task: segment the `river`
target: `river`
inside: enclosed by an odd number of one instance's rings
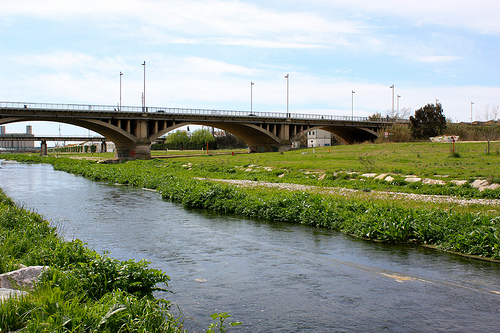
[[[156,297],[164,297],[179,306],[185,317],[185,327],[191,331],[202,332],[211,321],[209,314],[225,311],[233,315],[230,320],[243,322],[233,332],[435,332],[442,331],[465,332],[492,332],[500,329],[500,264],[472,259],[412,245],[392,245],[363,241],[336,232],[299,225],[253,220],[185,208],[178,204],[164,201],[157,193],[140,189],[94,182],[77,176],[54,170],[48,165],[18,163],[2,161],[0,172],[0,186],[6,194],[25,207],[34,209],[59,228],[59,233],[66,239],[80,239],[99,252],[108,251],[110,256],[120,260],[145,259],[151,262],[151,267],[161,269],[171,277],[169,288],[173,293],[157,293]]]

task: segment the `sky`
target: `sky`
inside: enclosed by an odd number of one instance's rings
[[[120,98],[120,71],[122,105],[140,106],[145,81],[147,106],[238,110],[269,111],[285,112],[287,105],[287,78],[289,73],[289,113],[345,115],[368,116],[376,113],[387,114],[392,109],[409,110],[409,114],[429,103],[441,103],[446,117],[454,122],[469,121],[485,119],[485,110],[492,110],[500,104],[500,1],[496,0],[397,0],[258,0],[254,1],[234,0],[0,0],[0,101],[118,105]],[[53,123],[32,122],[34,134],[87,134],[85,129]],[[7,133],[25,132],[26,123],[7,125]]]

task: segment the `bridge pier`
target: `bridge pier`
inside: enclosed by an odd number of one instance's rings
[[[151,154],[150,143],[128,144],[123,144],[115,143],[116,149],[115,154],[115,158],[120,160],[133,159],[151,159]]]
[[[290,141],[286,141],[279,144],[273,145],[268,144],[264,144],[250,145],[249,148],[249,152],[254,153],[275,152],[284,152],[289,150],[293,147]]]
[[[44,139],[42,142],[41,140],[40,155],[41,156],[48,156],[47,142]]]

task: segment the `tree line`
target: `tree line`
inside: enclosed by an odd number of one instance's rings
[[[218,131],[216,133],[207,128],[201,128],[192,132],[183,130],[179,130],[169,133],[159,142],[152,145],[151,150],[165,150],[169,149],[174,150],[204,150],[208,148],[209,150],[222,149],[228,149],[247,148],[247,145],[242,140],[227,132],[223,131]]]

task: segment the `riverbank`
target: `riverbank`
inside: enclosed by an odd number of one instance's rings
[[[169,276],[158,270],[149,268],[149,263],[144,261],[136,262],[132,260],[121,262],[87,248],[83,243],[77,240],[69,242],[63,241],[57,234],[56,228],[52,227],[39,215],[16,205],[0,189],[0,273],[12,271],[24,266],[48,266],[34,290],[20,288],[28,292],[27,296],[10,298],[0,302],[0,332],[11,332],[19,330],[30,332],[50,331],[93,332],[143,331],[152,332],[183,332],[182,323],[170,313],[170,301],[154,299],[152,293],[159,290],[166,291]]]
[[[163,160],[135,161],[112,165],[100,164],[90,161],[61,158],[43,158],[22,156],[20,160],[51,163],[56,169],[81,175],[94,180],[130,185],[157,190],[164,198],[182,203],[187,206],[208,209],[228,214],[234,214],[254,218],[303,224],[336,230],[361,238],[390,243],[409,243],[431,245],[444,250],[493,259],[500,259],[499,214],[496,205],[471,205],[466,207],[456,204],[411,202],[403,198],[399,200],[375,199],[369,192],[359,191],[359,195],[345,197],[341,195],[308,192],[303,190],[277,191],[271,188],[257,187],[250,188],[218,183],[208,180],[197,180],[185,173],[186,168],[178,164]],[[214,170],[221,167],[215,164]]]

